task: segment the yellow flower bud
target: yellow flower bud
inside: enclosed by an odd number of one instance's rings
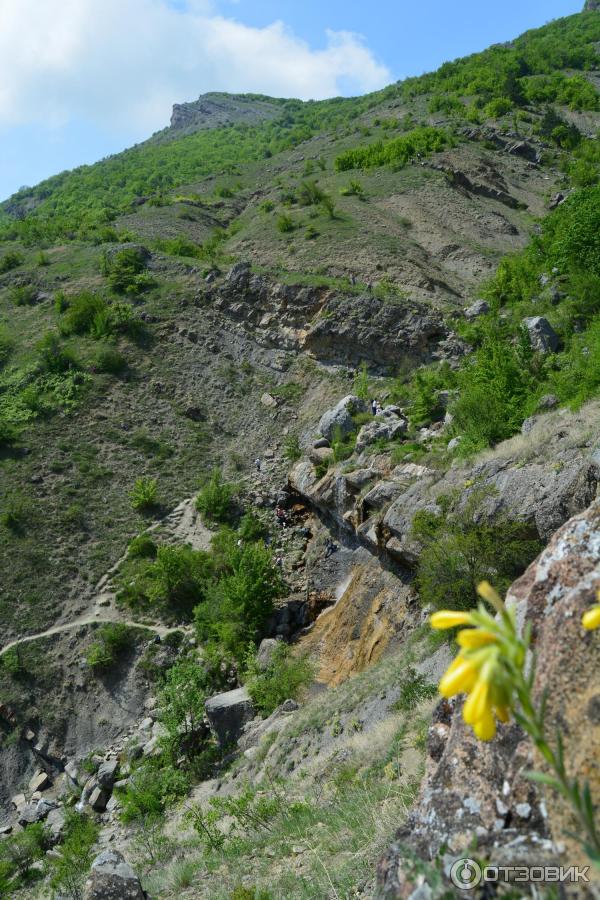
[[[496,733],[496,725],[493,713],[488,709],[483,717],[476,722],[473,726],[474,733],[479,740],[486,741],[492,740]]]
[[[496,642],[497,638],[492,632],[479,628],[472,628],[459,631],[456,639],[459,645],[464,649],[475,649]]]
[[[600,604],[593,606],[582,616],[582,625],[587,630],[594,630],[600,628]]]
[[[477,591],[479,595],[499,612],[504,611],[504,604],[500,596],[488,581],[483,581],[477,586]]]
[[[448,698],[462,692],[469,692],[473,687],[477,679],[477,669],[471,661],[459,655],[449,667],[439,684],[439,690],[442,695]]]
[[[432,628],[439,630],[444,630],[459,626],[472,624],[472,619],[470,613],[445,610],[432,614],[430,618],[430,624]]]
[[[464,704],[463,711],[463,719],[467,724],[474,725],[491,712],[491,706],[489,700],[490,695],[489,684],[487,681],[480,678],[475,685]]]

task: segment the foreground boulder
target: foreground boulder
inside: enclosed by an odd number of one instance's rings
[[[416,888],[415,869],[440,858],[446,875],[455,860],[472,855],[473,838],[477,840],[477,858],[489,859],[493,865],[591,865],[579,844],[569,835],[579,832],[568,805],[551,790],[541,791],[524,776],[527,771],[544,768],[527,737],[514,722],[500,728],[496,739],[486,745],[477,741],[462,720],[462,701],[439,703],[429,732],[427,769],[419,801],[378,866],[379,882],[385,897],[407,897]],[[547,692],[546,728],[550,742],[560,728],[570,775],[589,782],[594,807],[600,804],[600,763],[594,750],[600,746],[600,634],[585,632],[580,624],[583,612],[593,604],[600,582],[600,501],[596,501],[583,513],[567,522],[554,536],[546,549],[509,591],[507,602],[515,605],[519,622],[531,622],[538,661],[534,689],[538,704],[543,693]],[[590,867],[590,880],[600,882],[600,874]],[[568,896],[587,896],[582,886]]]
[[[143,900],[146,896],[137,877],[129,864],[119,852],[112,850],[105,850],[97,856],[92,864],[91,874],[85,886],[84,893],[84,900]]]
[[[220,746],[224,747],[235,743],[241,734],[244,726],[248,722],[254,717],[254,710],[252,702],[246,688],[243,687],[216,695],[208,699],[205,706],[207,716],[211,727],[216,736]]]

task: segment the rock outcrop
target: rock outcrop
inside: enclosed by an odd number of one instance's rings
[[[353,417],[356,413],[364,412],[366,408],[365,402],[353,395],[348,395],[341,400],[334,408],[324,413],[319,422],[318,431],[327,441],[331,441],[335,437],[342,439],[348,436],[355,428]]]
[[[84,900],[145,900],[146,895],[142,888],[139,880],[121,853],[113,850],[105,850],[97,856],[92,864],[91,874],[85,886],[84,895]]]
[[[246,688],[242,687],[213,696],[206,701],[206,713],[211,727],[214,732],[221,747],[226,747],[235,743],[242,732],[244,725],[252,719],[254,715],[253,705]]]
[[[555,352],[558,348],[560,342],[558,336],[546,318],[538,316],[524,318],[523,323],[528,332],[532,348],[542,353]]]
[[[198,100],[181,104],[174,104],[170,124],[170,131],[177,137],[199,131],[238,123],[255,124],[275,117],[280,111],[276,103],[250,96],[211,92],[200,96]]]
[[[446,874],[455,859],[469,856],[476,836],[478,857],[489,859],[493,865],[547,864],[590,865],[581,847],[570,835],[579,831],[567,803],[549,789],[542,794],[524,775],[527,770],[545,768],[517,724],[502,726],[496,739],[486,746],[478,743],[462,720],[462,702],[440,701],[429,730],[427,771],[419,801],[379,865],[379,880],[385,897],[407,897],[415,886],[413,861],[431,862],[441,853]],[[506,602],[515,605],[519,621],[532,623],[537,664],[534,691],[538,703],[547,695],[546,727],[550,742],[559,727],[571,775],[588,781],[595,806],[600,802],[600,763],[590,750],[600,745],[600,695],[597,676],[600,666],[600,641],[598,633],[585,633],[581,625],[581,614],[593,603],[600,584],[600,501],[595,501],[585,512],[570,520],[551,540],[547,548],[510,590]]]

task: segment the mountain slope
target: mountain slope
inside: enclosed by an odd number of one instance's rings
[[[434,685],[451,653],[428,639],[424,610],[450,596],[463,606],[475,601],[475,578],[508,587],[570,515],[585,511],[598,487],[600,355],[600,15],[589,2],[586,11],[366,97],[315,102],[212,94],[175,108],[171,127],[128,151],[24,189],[2,205],[0,244],[0,644],[0,682],[0,825],[15,828],[37,768],[49,771],[48,799],[83,798],[79,808],[99,827],[86,852],[120,842],[158,897],[272,897],[375,896],[375,861],[416,794],[424,766]],[[204,697],[244,685],[267,720],[250,724],[234,765],[204,721]],[[107,812],[87,802],[97,785],[98,751],[120,761],[123,782]],[[263,675],[248,644],[266,637],[293,640],[294,652]],[[44,897],[54,888],[7,867],[0,852],[0,889]],[[220,814],[194,829],[180,806],[191,799]],[[427,853],[417,845],[433,888],[446,883]],[[302,689],[309,695],[300,710],[276,705]],[[382,876],[391,897],[399,889],[396,869]],[[381,399],[387,415],[373,419],[366,401]],[[183,844],[194,858],[187,876],[179,864]],[[362,808],[377,825],[369,836],[359,822]],[[240,832],[218,836],[233,816]],[[76,763],[77,777],[65,776],[65,761]],[[303,652],[313,659],[309,686]]]

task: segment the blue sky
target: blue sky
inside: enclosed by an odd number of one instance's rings
[[[371,3],[337,0],[93,0],[1,0],[0,23],[0,200],[25,184],[33,184],[50,175],[79,164],[91,162],[141,140],[168,123],[172,103],[191,100],[207,90],[258,91],[280,96],[321,97],[372,90],[399,78],[431,70],[444,61],[479,50],[555,18],[580,11],[584,0],[511,0],[490,4],[477,0],[423,0],[419,3],[400,0]]]

